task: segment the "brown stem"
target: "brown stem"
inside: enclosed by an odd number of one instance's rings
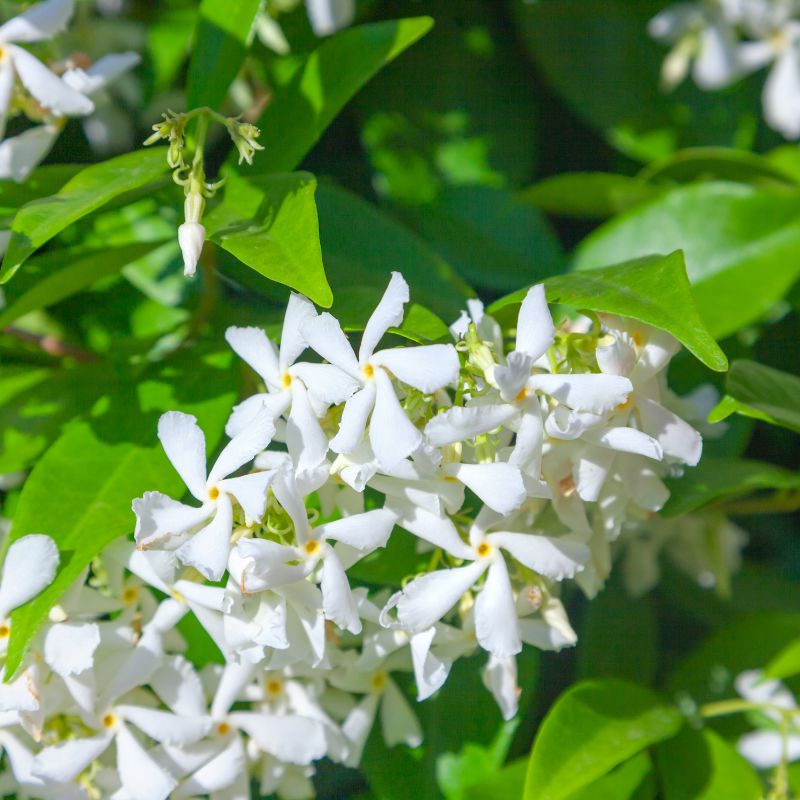
[[[52,335],[39,335],[12,326],[8,326],[3,329],[4,334],[23,342],[34,345],[44,352],[57,357],[70,357],[83,363],[96,361],[97,357],[89,351],[63,341]]]

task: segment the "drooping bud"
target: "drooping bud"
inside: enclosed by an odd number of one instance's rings
[[[206,233],[204,226],[198,222],[185,222],[179,226],[178,233],[178,238],[184,261],[184,275],[188,277],[194,276],[199,258],[204,244]]]

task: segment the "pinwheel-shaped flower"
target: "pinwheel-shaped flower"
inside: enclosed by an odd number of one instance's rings
[[[232,478],[227,477],[250,461],[267,446],[275,432],[274,423],[266,409],[226,445],[210,471],[206,474],[206,453],[205,438],[194,417],[180,412],[168,412],[159,419],[158,434],[167,456],[194,497],[203,504],[199,507],[184,505],[159,492],[149,492],[132,503],[137,519],[135,538],[140,549],[155,547],[173,549],[177,546],[177,554],[182,562],[195,568],[210,580],[219,580],[224,572],[230,549],[230,537],[233,525],[233,499],[239,503],[248,519],[259,521],[265,512],[267,490],[275,472],[258,472]]]

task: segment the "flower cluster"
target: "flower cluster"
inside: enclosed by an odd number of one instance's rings
[[[86,55],[78,53],[47,66],[21,45],[35,45],[50,40],[65,29],[74,12],[74,0],[45,0],[0,25],[0,177],[23,181],[49,152],[69,117],[83,117],[92,113],[96,107],[92,99],[114,80],[139,62],[139,56],[132,52],[106,55],[93,63]],[[21,114],[35,124],[18,134],[4,139],[8,120]]]
[[[691,68],[693,77],[699,87],[710,90],[721,89],[762,68],[771,67],[763,89],[763,109],[766,122],[788,139],[800,138],[800,5],[792,0],[698,0],[675,4],[651,19],[649,26],[650,35],[672,48],[663,63],[662,79],[666,88],[670,89],[682,82]]]
[[[186,504],[154,490],[134,500],[135,542],[116,541],[60,601],[17,675],[0,690],[0,741],[8,755],[13,782],[32,798],[247,798],[252,775],[263,794],[311,798],[314,763],[324,757],[356,767],[376,717],[387,745],[419,746],[423,732],[394,672],[410,672],[420,701],[442,688],[456,659],[484,651],[483,681],[507,719],[517,711],[516,657],[525,644],[552,651],[577,641],[560,597],[570,579],[589,597],[599,591],[611,568],[613,543],[660,508],[669,495],[661,478],[699,460],[701,435],[668,407],[676,402],[665,386],[665,369],[679,346],[669,335],[639,323],[612,317],[578,319],[555,329],[542,286],[530,288],[520,308],[513,345],[507,352],[502,329],[475,300],[452,328],[453,343],[383,347],[382,340],[402,325],[409,286],[396,272],[354,349],[337,320],[298,295],[291,295],[277,348],[260,328],[229,328],[228,344],[263,380],[263,390],[235,406],[226,427],[229,440],[208,469],[204,436],[193,417],[173,410],[159,420],[158,437],[194,500]],[[184,656],[183,618],[204,629],[220,660],[198,668]],[[373,558],[395,569],[396,581],[358,584],[354,572],[368,577]],[[26,598],[11,597],[0,585],[0,618]],[[26,537],[13,548],[45,547],[46,537]]]

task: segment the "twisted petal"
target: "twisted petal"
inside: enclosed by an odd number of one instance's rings
[[[167,456],[195,498],[202,502],[206,502],[206,466],[205,437],[194,416],[176,411],[171,411],[162,415],[158,424],[158,435]]]
[[[493,430],[511,419],[518,412],[514,406],[506,404],[500,405],[478,405],[466,407],[454,407],[433,417],[427,424],[425,428],[425,435],[432,446],[438,447],[461,441],[468,441],[476,436]]]
[[[488,535],[487,540],[494,546],[504,549],[525,566],[544,576],[554,580],[560,580],[573,577],[582,570],[589,559],[590,553],[587,545],[573,536],[551,537],[535,534],[507,532],[496,532]]]
[[[399,402],[389,377],[381,368],[375,371],[376,394],[375,405],[369,427],[369,438],[372,449],[380,465],[385,469],[390,469],[417,449],[423,443],[423,435],[411,422]]]
[[[325,616],[341,628],[349,631],[354,634],[360,633],[362,627],[357,608],[346,574],[338,557],[332,548],[328,548],[323,561],[320,586],[322,591]]]
[[[402,347],[382,350],[372,358],[372,363],[386,368],[402,382],[418,389],[426,394],[430,394],[446,386],[454,383],[458,377],[460,367],[457,352],[452,345],[437,344],[417,347]]]
[[[221,453],[208,475],[208,483],[212,484],[231,474],[250,461],[259,453],[265,449],[275,434],[275,425],[268,411],[264,409],[258,413],[249,425],[230,440]]]
[[[476,635],[481,647],[500,659],[518,654],[522,649],[513,594],[504,558],[498,554],[491,562],[486,580],[475,602],[475,615]]]
[[[359,365],[352,348],[339,323],[331,314],[324,312],[302,324],[301,332],[309,346],[323,358],[352,376],[360,380],[361,376]]]
[[[229,553],[233,519],[231,502],[226,494],[222,493],[217,502],[215,516],[207,526],[193,536],[177,550],[177,556],[185,564],[193,567],[210,580],[215,581],[221,578],[225,570]]]
[[[409,287],[399,272],[393,272],[390,281],[381,299],[366,324],[360,345],[358,357],[361,364],[369,360],[380,340],[390,327],[396,327],[401,324],[404,314],[404,304],[409,301]]]
[[[53,581],[59,562],[59,554],[55,543],[51,537],[40,534],[31,534],[22,537],[11,544],[4,560],[2,578],[0,582],[0,618],[6,618],[12,610],[22,605],[37,595]]]
[[[74,12],[74,0],[46,0],[31,7],[23,13],[14,17],[0,27],[0,43],[17,42],[22,42],[26,43],[40,41],[51,38],[65,29]]]
[[[157,764],[123,723],[119,725],[116,738],[117,752],[117,767],[123,789],[132,797],[142,800],[166,800],[177,784],[176,780]]]
[[[346,401],[342,415],[338,432],[330,442],[330,447],[334,452],[346,454],[352,452],[362,441],[366,427],[367,421],[375,405],[376,391],[375,381],[370,381],[365,387],[356,393]]]
[[[225,337],[234,352],[250,366],[268,386],[275,390],[282,388],[281,373],[278,357],[275,347],[262,329],[255,327],[240,327],[232,326],[226,330]]]
[[[516,345],[516,350],[526,354],[535,361],[546,352],[553,342],[555,328],[547,304],[544,287],[541,283],[530,288],[521,306],[518,317]]]

